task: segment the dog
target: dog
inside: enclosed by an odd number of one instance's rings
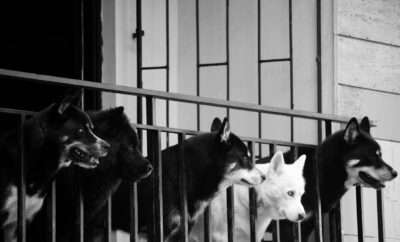
[[[199,215],[201,215],[211,200],[221,191],[232,184],[241,184],[249,186],[260,184],[266,177],[255,168],[250,156],[249,151],[241,139],[230,131],[228,119],[221,122],[218,118],[213,121],[212,128],[213,132],[201,134],[185,140],[182,144],[186,168],[185,172],[186,180],[189,231]],[[162,151],[163,197],[163,212],[165,241],[181,241],[180,237],[183,229],[182,219],[179,212],[180,211],[178,187],[178,162],[181,148],[179,144],[170,147]],[[152,222],[152,184],[151,179],[145,179],[138,184],[139,202],[139,229],[145,238],[151,235],[149,228],[157,222]],[[113,198],[113,228],[129,232],[129,216],[127,216],[128,200],[128,191],[126,186],[121,186]]]
[[[72,164],[87,169],[95,168],[99,163],[99,158],[105,156],[110,145],[93,133],[93,123],[87,114],[73,104],[79,95],[69,95],[59,103],[55,103],[34,115],[24,122],[23,128],[24,134],[24,141],[23,146],[25,159],[24,163],[26,174],[25,180],[26,184],[26,199],[25,204],[26,218],[29,222],[41,208],[49,185],[61,169],[68,167]],[[7,242],[16,240],[15,234],[17,223],[17,187],[19,175],[19,161],[18,138],[17,132],[10,132],[1,137],[0,149],[2,154],[0,170],[0,225],[4,234],[4,240]]]
[[[262,183],[255,186],[256,196],[257,212],[255,226],[256,236],[256,241],[261,241],[268,226],[272,219],[288,219],[294,222],[301,221],[305,216],[305,211],[301,203],[301,198],[304,192],[305,182],[303,176],[303,168],[306,157],[305,155],[300,156],[292,165],[285,164],[283,153],[279,150],[272,158],[270,163],[262,164],[256,164],[256,168],[266,175],[266,180]],[[251,236],[250,233],[249,206],[250,202],[249,197],[249,191],[247,187],[234,185],[234,192],[235,216],[234,235],[235,241],[250,241]],[[220,193],[210,204],[210,225],[212,229],[211,236],[213,242],[219,242],[228,241],[227,220],[226,201],[226,197],[224,193]],[[191,241],[202,241],[203,231],[201,223],[197,222],[194,226],[191,235]]]
[[[397,172],[383,160],[381,150],[379,145],[370,133],[370,120],[365,116],[359,124],[355,117],[349,121],[344,129],[336,132],[324,140],[317,148],[315,154],[309,151],[308,158],[305,163],[304,171],[304,175],[306,182],[305,193],[302,198],[302,202],[305,208],[307,215],[307,219],[302,222],[302,241],[307,241],[314,228],[313,217],[313,213],[317,207],[315,189],[315,177],[314,162],[318,162],[319,176],[319,182],[322,213],[325,214],[332,210],[338,203],[347,190],[356,185],[378,189],[383,188],[385,182],[390,181],[397,176]],[[289,222],[280,223],[280,231],[281,241],[286,242],[293,241],[291,226]],[[285,160],[290,160],[293,155],[289,152],[285,154]],[[300,148],[299,153],[303,153]]]
[[[106,218],[107,208],[106,204],[108,197],[114,193],[122,181],[133,182],[144,178],[150,175],[152,167],[149,161],[143,157],[140,151],[140,143],[136,129],[131,125],[129,120],[125,114],[123,106],[103,111],[88,112],[93,122],[94,126],[94,132],[109,143],[111,146],[106,157],[102,157],[99,164],[95,169],[87,170],[80,169],[80,179],[74,179],[74,172],[71,168],[65,169],[59,173],[56,180],[57,188],[57,194],[56,198],[57,202],[57,241],[74,241],[74,226],[79,220],[77,212],[75,187],[81,186],[84,206],[84,231],[85,241],[94,241],[99,237],[101,238],[105,230],[104,226],[104,222]],[[33,221],[29,238],[32,242],[45,240],[43,228],[43,221],[45,221],[45,211],[43,210],[37,218]]]

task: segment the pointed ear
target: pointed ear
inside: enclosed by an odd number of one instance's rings
[[[284,159],[282,151],[277,151],[271,159],[270,166],[270,167],[268,171],[276,174],[280,174],[282,171],[284,163]]]
[[[119,107],[114,108],[112,111],[116,114],[122,115],[124,112],[124,107],[123,106],[119,106]]]
[[[304,154],[302,155],[296,160],[294,164],[299,168],[300,168],[301,172],[303,170],[306,159],[306,155]]]
[[[344,138],[347,143],[351,144],[355,142],[360,133],[359,126],[356,118],[353,117],[348,123],[344,131]]]
[[[366,115],[362,120],[360,124],[360,128],[365,131],[365,132],[370,133],[370,122],[368,117]]]
[[[71,90],[66,93],[68,93],[60,103],[58,106],[57,110],[58,114],[62,115],[71,105],[79,105],[81,100],[82,90],[83,89],[80,89],[72,91],[72,88]]]
[[[228,118],[224,118],[223,122],[219,130],[219,132],[218,134],[220,138],[221,142],[227,142],[229,140],[230,132],[230,125],[228,120],[226,119]]]
[[[222,124],[221,120],[217,117],[213,120],[211,127],[211,132],[218,131],[219,131],[222,125]]]

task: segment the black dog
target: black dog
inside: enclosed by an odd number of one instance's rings
[[[96,169],[88,170],[80,170],[80,180],[74,179],[74,172],[70,169],[66,169],[57,176],[57,241],[74,241],[74,225],[78,222],[75,189],[77,185],[81,185],[84,204],[85,241],[94,241],[96,236],[101,236],[105,230],[103,225],[106,217],[106,203],[109,196],[113,194],[120,184],[122,180],[130,182],[139,180],[150,175],[152,168],[150,162],[143,157],[139,149],[140,145],[136,131],[131,125],[123,110],[123,106],[109,110],[89,113],[94,125],[94,132],[112,145],[106,157],[100,159],[100,164]],[[41,229],[44,219],[44,210],[31,227],[32,233],[30,236],[31,241],[44,241],[44,233]]]
[[[26,121],[23,126],[24,136],[24,142],[23,146],[25,154],[26,182],[26,217],[29,222],[41,208],[46,194],[46,189],[54,178],[58,171],[73,164],[86,168],[95,168],[99,163],[98,158],[106,155],[109,147],[109,144],[95,135],[92,130],[93,126],[92,122],[87,114],[77,107],[71,104],[78,96],[68,96],[60,104],[53,104],[38,113]],[[0,225],[4,233],[4,238],[6,242],[15,240],[15,231],[17,223],[17,199],[18,169],[19,165],[18,137],[15,131],[2,136],[0,147],[2,158],[0,165]]]
[[[383,161],[379,144],[374,140],[370,134],[370,123],[368,118],[364,117],[359,125],[356,119],[352,118],[348,123],[345,129],[337,132],[327,138],[317,149],[316,154],[312,154],[308,153],[304,169],[304,176],[306,181],[305,192],[302,199],[302,202],[309,218],[302,223],[302,240],[306,242],[314,227],[313,211],[316,209],[315,180],[314,164],[315,160],[319,164],[321,205],[323,213],[328,213],[331,209],[335,207],[347,190],[351,187],[359,184],[365,187],[371,187],[377,189],[384,187],[384,182],[392,180],[397,176],[397,172],[391,167]],[[290,234],[291,227],[290,222],[281,222],[281,241],[285,242],[294,241]],[[292,154],[288,151],[285,155],[285,159],[289,160],[293,160]],[[303,153],[301,149],[298,153]]]
[[[230,132],[228,121],[225,119],[222,125],[220,119],[215,119],[213,124],[215,132],[202,134],[185,140],[183,144],[184,156],[186,167],[185,173],[186,179],[188,210],[190,227],[208,204],[211,199],[221,190],[234,183],[238,183],[248,185],[253,185],[261,183],[264,178],[260,172],[255,168],[249,156],[248,150],[244,143],[235,135]],[[183,228],[180,213],[178,185],[178,164],[180,145],[175,145],[162,151],[163,197],[163,212],[165,241],[181,241],[180,234]],[[149,229],[154,222],[152,218],[152,184],[151,179],[145,179],[138,185],[139,199],[139,208],[140,232],[144,233],[148,236],[151,236]],[[122,185],[115,195],[113,202],[113,228],[129,231],[129,217],[127,211],[129,207],[128,186]]]

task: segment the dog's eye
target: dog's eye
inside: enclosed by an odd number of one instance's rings
[[[291,190],[287,192],[288,196],[293,197],[294,197],[295,193],[295,192]]]
[[[81,128],[82,129],[78,129],[77,131],[77,135],[81,136],[82,135],[85,133],[85,130]]]
[[[379,150],[377,150],[376,153],[377,156],[381,157],[382,155],[381,151]]]

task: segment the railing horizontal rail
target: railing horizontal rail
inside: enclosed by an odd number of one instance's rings
[[[254,104],[231,101],[227,101],[219,99],[194,96],[175,93],[171,93],[159,91],[138,88],[120,85],[112,85],[104,83],[99,83],[67,78],[17,71],[4,69],[0,69],[0,77],[20,79],[48,84],[71,86],[123,94],[142,96],[149,96],[161,99],[174,101],[191,103],[228,108],[257,112],[308,119],[317,120],[328,120],[340,123],[346,123],[349,119],[349,118],[341,116],[329,114],[324,114],[306,111],[280,108]]]
[[[187,135],[195,135],[206,132],[202,131],[197,131],[193,130],[176,128],[160,126],[153,125],[137,124],[132,124],[138,129],[151,130],[163,132],[174,133],[178,134],[183,133]],[[293,142],[287,141],[283,141],[261,138],[249,137],[241,136],[242,141],[250,141],[263,144],[272,144],[280,146],[296,146],[309,147],[311,148],[316,146],[312,144]],[[24,115],[32,115],[36,113],[33,111],[24,110],[20,109],[0,108],[0,113],[4,113]]]

